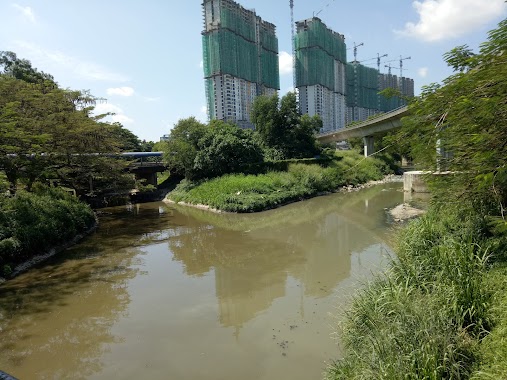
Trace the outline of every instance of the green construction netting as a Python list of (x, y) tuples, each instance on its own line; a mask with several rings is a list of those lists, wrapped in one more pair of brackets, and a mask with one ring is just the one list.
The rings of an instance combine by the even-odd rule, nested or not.
[(214, 107), (215, 103), (215, 93), (213, 84), (213, 80), (208, 78), (209, 79), (205, 79), (205, 87), (207, 103), (207, 107), (209, 114), (210, 119), (216, 119), (215, 111)]
[(318, 47), (313, 47), (296, 51), (296, 81), (297, 87), (302, 86), (310, 86), (319, 84), (324, 86), (333, 91), (336, 90), (335, 87), (334, 58), (326, 52)]
[(262, 83), (266, 86), (275, 89), (280, 89), (279, 80), (279, 64), (278, 57), (277, 53), (267, 51), (263, 49), (261, 55), (262, 79)]
[(237, 13), (222, 7), (220, 13), (220, 23), (223, 28), (227, 28), (233, 31), (237, 34), (251, 41), (256, 41), (255, 24), (255, 16), (250, 17), (246, 18)]
[(321, 22), (315, 19), (310, 23), (308, 23), (308, 29), (304, 31), (299, 31), (295, 38), (295, 46), (296, 50), (305, 49), (307, 48), (318, 47), (325, 51), (335, 59), (341, 62), (346, 62), (346, 45), (342, 39), (331, 31)]
[(273, 52), (278, 52), (278, 41), (275, 35), (271, 33), (261, 30), (260, 34), (260, 38), (262, 47)]
[(258, 67), (259, 63), (257, 47), (255, 43), (250, 42), (226, 29), (220, 29), (204, 35), (203, 36), (203, 64), (205, 77), (209, 77), (213, 75), (228, 74), (256, 83), (258, 82)]

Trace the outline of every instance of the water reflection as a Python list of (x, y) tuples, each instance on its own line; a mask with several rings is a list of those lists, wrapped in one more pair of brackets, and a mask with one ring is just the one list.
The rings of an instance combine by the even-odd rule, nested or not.
[[(155, 203), (103, 210), (98, 231), (84, 242), (44, 265), (0, 286), (0, 368), (20, 378), (154, 378), (261, 379), (318, 377), (324, 359), (328, 358), (323, 348), (335, 347), (322, 327), (330, 324), (327, 314), (342, 295), (344, 285), (365, 268), (367, 261), (379, 263), (382, 242), (386, 237), (385, 208), (394, 206), (403, 200), (402, 193), (385, 186), (354, 193), (317, 198), (261, 213), (248, 215), (216, 214), (200, 210)], [(278, 344), (290, 340), (291, 350)]]

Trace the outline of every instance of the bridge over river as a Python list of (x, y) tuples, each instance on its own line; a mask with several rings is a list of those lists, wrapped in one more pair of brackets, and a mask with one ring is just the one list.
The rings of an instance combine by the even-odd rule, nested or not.
[(401, 118), (408, 115), (408, 106), (403, 106), (387, 113), (380, 114), (373, 118), (361, 122), (350, 127), (318, 135), (317, 138), (321, 143), (328, 143), (341, 141), (353, 138), (362, 137), (364, 141), (364, 153), (366, 157), (374, 153), (374, 136), (396, 129), (401, 127)]

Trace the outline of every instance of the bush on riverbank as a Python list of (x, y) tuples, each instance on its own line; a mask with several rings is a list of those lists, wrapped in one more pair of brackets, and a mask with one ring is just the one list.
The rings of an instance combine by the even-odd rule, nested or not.
[[(390, 271), (370, 284), (356, 297), (343, 325), (343, 340), (346, 350), (345, 357), (331, 366), (328, 375), (328, 379), (438, 379), (447, 378), (466, 379), (477, 375), (476, 366), (480, 357), (490, 361), (499, 344), (505, 352), (505, 344), (498, 343), (506, 334), (506, 326), (500, 326), (497, 335), (489, 345), (489, 352), (485, 352), (481, 342), (498, 320), (499, 312), (491, 312), (493, 290), (506, 288), (505, 278), (497, 275), (490, 279), (488, 260), (497, 254), (494, 248), (500, 246), (491, 237), (487, 220), (473, 211), (455, 210), (432, 209), (432, 211), (420, 219), (411, 223), (399, 236), (398, 258), (393, 260)], [(507, 300), (503, 297), (502, 311), (507, 310)], [(485, 286), (486, 281), (493, 282), (494, 286)], [(507, 364), (503, 358), (503, 368)]]
[(169, 194), (169, 199), (176, 202), (182, 201), (193, 204), (203, 204), (219, 210), (235, 212), (250, 212), (259, 211), (275, 207), (281, 204), (314, 196), (322, 192), (333, 191), (342, 186), (364, 183), (370, 180), (378, 180), (384, 177), (389, 171), (388, 167), (382, 161), (372, 158), (365, 160), (359, 153), (351, 152), (339, 152), (331, 162), (326, 162), (326, 166), (302, 164), (289, 164), (287, 171), (275, 171), (257, 175), (233, 174), (198, 183), (184, 180), (174, 191)]
[(76, 198), (58, 189), (45, 189), (31, 193), (19, 191), (14, 197), (8, 197), (0, 196), (0, 275), (8, 275), (15, 265), (37, 254), (44, 253), (52, 247), (70, 240), (78, 234), (90, 228), (95, 222), (95, 215), (89, 206), (81, 202)]

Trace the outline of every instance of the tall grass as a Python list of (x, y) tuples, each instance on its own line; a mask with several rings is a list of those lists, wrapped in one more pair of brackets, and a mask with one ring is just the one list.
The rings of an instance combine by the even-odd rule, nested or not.
[(473, 213), (453, 212), (448, 210), (444, 213), (434, 211), (409, 225), (399, 236), (398, 257), (393, 261), (387, 274), (373, 282), (356, 297), (342, 327), (342, 334), (346, 352), (344, 358), (331, 365), (327, 374), (327, 379), (467, 379), (472, 374), (479, 350), (479, 343), (491, 325), (491, 316), (489, 310), (491, 292), (484, 286), (484, 275), (487, 270), (487, 259), (490, 252), (488, 243), (482, 231), (485, 225), (484, 220)]
[(353, 185), (383, 178), (388, 172), (388, 168), (381, 161), (373, 159), (364, 160), (357, 152), (346, 152), (338, 156), (324, 167), (314, 164), (293, 163), (288, 165), (288, 171), (275, 171), (256, 175), (232, 174), (199, 183), (184, 181), (169, 195), (169, 199), (178, 202), (182, 201), (193, 204), (204, 204), (217, 209), (234, 212), (251, 212), (264, 210), (289, 202), (314, 196), (323, 192), (333, 191), (342, 186)]
[(69, 240), (79, 233), (92, 226), (95, 220), (94, 214), (89, 206), (81, 202), (76, 198), (56, 189), (40, 189), (37, 193), (19, 192), (13, 197), (0, 197), (0, 274), (8, 275), (14, 265), (36, 254), (43, 253), (51, 247)]

